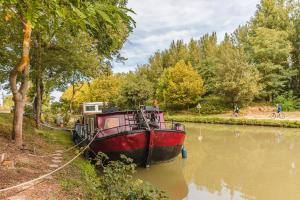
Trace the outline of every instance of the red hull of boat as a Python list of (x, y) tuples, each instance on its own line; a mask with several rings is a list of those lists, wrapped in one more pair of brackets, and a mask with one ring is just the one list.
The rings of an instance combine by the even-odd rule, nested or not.
[(177, 157), (181, 150), (185, 137), (185, 131), (169, 130), (154, 130), (150, 131), (144, 130), (136, 130), (138, 131), (126, 132), (119, 134), (96, 138), (96, 139), (90, 146), (95, 153), (102, 152), (108, 155), (111, 160), (116, 160), (120, 159), (121, 154), (133, 159), (134, 163), (141, 165), (147, 165), (155, 163), (167, 161)]

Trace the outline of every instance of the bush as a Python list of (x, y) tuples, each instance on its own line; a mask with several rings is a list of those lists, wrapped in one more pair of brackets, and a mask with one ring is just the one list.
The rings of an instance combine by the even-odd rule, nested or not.
[[(150, 185), (145, 183), (141, 180), (134, 180), (132, 175), (135, 171), (136, 165), (132, 163), (132, 160), (125, 157), (121, 157), (123, 161), (113, 161), (107, 162), (107, 155), (100, 153), (95, 160), (96, 162), (96, 166), (100, 166), (103, 170), (99, 171), (96, 170), (95, 166), (91, 164), (85, 160), (78, 160), (75, 162), (78, 169), (79, 167), (80, 176), (71, 177), (65, 178), (61, 181), (61, 186), (66, 190), (70, 191), (74, 190), (79, 187), (83, 190), (83, 199), (100, 200), (111, 200), (109, 199), (118, 200), (133, 200), (137, 199), (146, 200), (156, 200), (167, 199), (165, 193), (161, 191), (154, 188)], [(107, 165), (103, 165), (104, 162)]]
[(34, 117), (35, 115), (34, 109), (32, 105), (25, 105), (24, 110), (24, 115), (30, 117)]
[(273, 100), (274, 105), (279, 104), (281, 104), (283, 109), (283, 111), (291, 111), (300, 110), (300, 100), (293, 96), (292, 92), (290, 92), (283, 95), (278, 96)]
[[(201, 106), (200, 113), (203, 114), (219, 114), (228, 112), (231, 108), (230, 105), (226, 104), (220, 97), (214, 96), (209, 96), (207, 97), (206, 97), (200, 102)], [(197, 108), (194, 108), (193, 110), (194, 112), (198, 112)]]
[(103, 199), (127, 200), (132, 199), (156, 200), (165, 199), (167, 198), (164, 192), (155, 189), (150, 185), (145, 183), (141, 180), (133, 180), (132, 176), (135, 172), (136, 165), (132, 163), (132, 160), (125, 157), (121, 155), (122, 161), (110, 161), (104, 168), (101, 178), (100, 190), (102, 191)]

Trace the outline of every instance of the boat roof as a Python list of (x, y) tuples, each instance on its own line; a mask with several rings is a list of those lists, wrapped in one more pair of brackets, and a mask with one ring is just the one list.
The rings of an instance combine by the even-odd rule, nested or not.
[[(139, 110), (125, 110), (119, 111), (117, 107), (112, 107), (114, 108), (109, 108), (104, 110), (101, 112), (88, 113), (84, 113), (84, 115), (90, 115), (105, 116), (110, 115), (131, 114), (134, 112), (136, 112)], [(158, 108), (150, 106), (145, 106), (144, 110), (147, 111), (156, 111), (160, 113), (164, 112)]]
[[(114, 111), (108, 112), (98, 113), (95, 115), (100, 116), (112, 115), (123, 114), (133, 114), (131, 113), (138, 111), (136, 110), (129, 110), (125, 111)], [(164, 111), (160, 110), (157, 112), (161, 113)]]

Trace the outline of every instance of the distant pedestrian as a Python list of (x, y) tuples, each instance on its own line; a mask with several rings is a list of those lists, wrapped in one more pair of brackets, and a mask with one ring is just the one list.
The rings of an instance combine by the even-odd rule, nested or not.
[(75, 130), (78, 134), (79, 132), (80, 134), (81, 126), (80, 120), (77, 120), (75, 124)]
[(236, 104), (235, 103), (233, 115), (236, 117), (239, 115), (240, 109), (238, 105)]
[(279, 115), (282, 111), (282, 107), (281, 104), (277, 104), (276, 107), (277, 112)]
[(196, 108), (197, 108), (199, 115), (200, 113), (201, 108), (202, 108), (200, 103), (198, 103)]

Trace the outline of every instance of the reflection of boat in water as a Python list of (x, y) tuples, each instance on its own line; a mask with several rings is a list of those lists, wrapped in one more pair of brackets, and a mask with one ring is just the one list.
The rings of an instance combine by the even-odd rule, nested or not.
[(121, 154), (126, 156), (132, 158), (135, 163), (139, 165), (148, 165), (173, 159), (180, 153), (185, 137), (185, 133), (184, 126), (179, 123), (168, 123), (164, 121), (164, 115), (158, 108), (152, 107), (143, 107), (139, 110), (131, 111), (123, 111), (103, 112), (99, 109), (101, 105), (100, 103), (91, 103), (87, 104), (84, 104), (84, 110), (83, 117), (80, 124), (76, 124), (75, 130), (73, 133), (73, 138), (75, 143), (79, 143), (86, 138), (91, 141), (95, 137), (94, 141), (91, 143), (90, 148), (95, 154), (102, 152), (108, 155), (111, 160), (115, 160), (119, 159)]
[(173, 162), (169, 163), (164, 163), (158, 166), (155, 165), (148, 169), (138, 168), (137, 172), (135, 175), (135, 177), (143, 180), (150, 183), (156, 187), (166, 192), (169, 199), (174, 200), (181, 200), (185, 198), (188, 194), (188, 187), (185, 179), (183, 173), (181, 163), (181, 159), (177, 159)]

